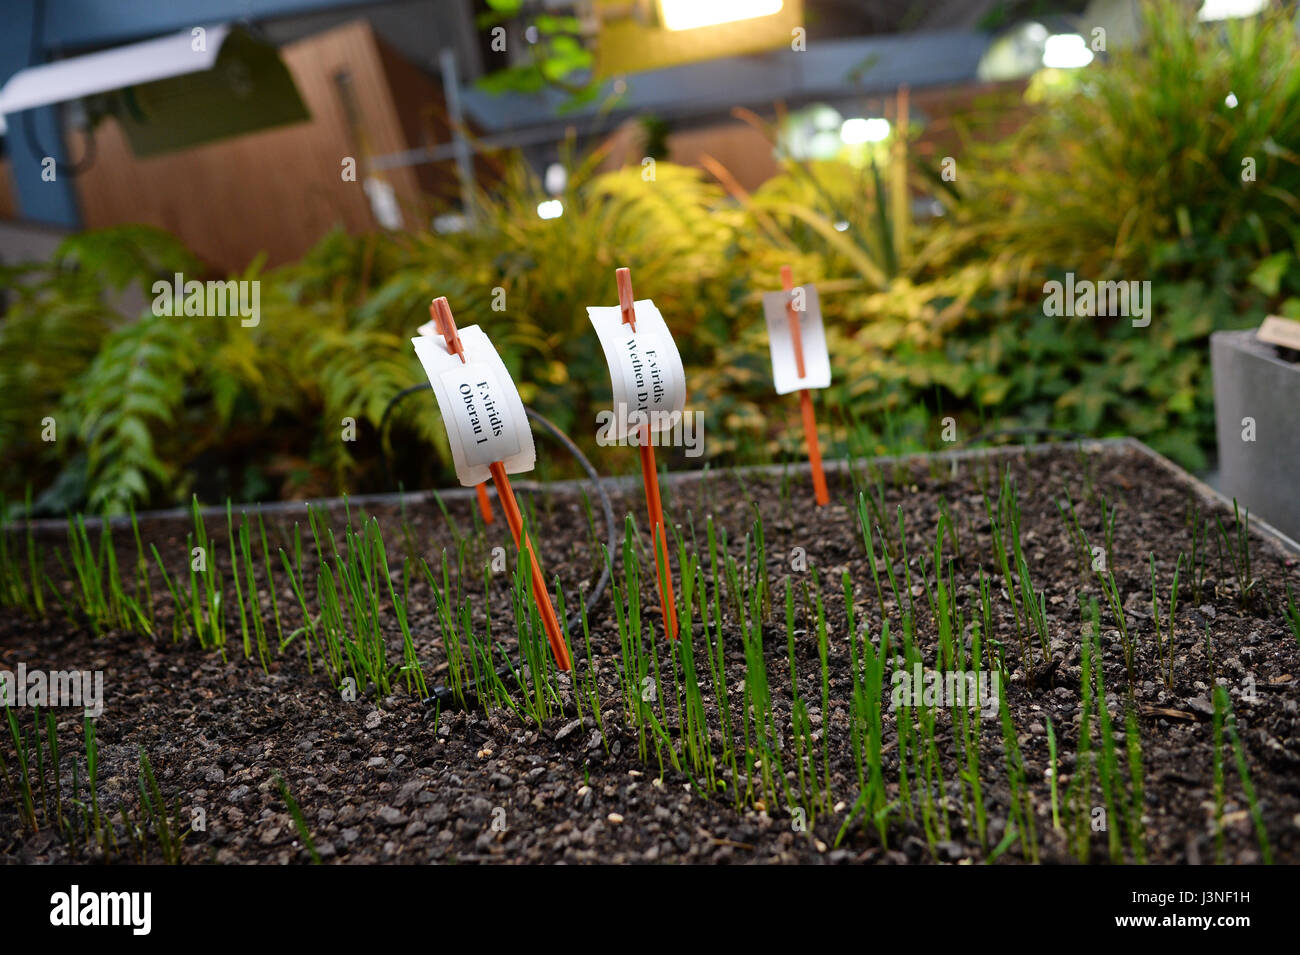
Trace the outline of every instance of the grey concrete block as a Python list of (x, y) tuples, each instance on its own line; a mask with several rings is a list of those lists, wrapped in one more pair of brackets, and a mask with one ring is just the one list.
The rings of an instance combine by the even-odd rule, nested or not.
[[(1292, 538), (1300, 537), (1300, 364), (1281, 359), (1273, 346), (1258, 341), (1253, 330), (1215, 332), (1211, 337), (1211, 356), (1215, 401), (1216, 433), (1220, 462), (1221, 491), (1257, 516)], [(1251, 424), (1246, 419), (1253, 419), (1254, 441), (1242, 437)]]

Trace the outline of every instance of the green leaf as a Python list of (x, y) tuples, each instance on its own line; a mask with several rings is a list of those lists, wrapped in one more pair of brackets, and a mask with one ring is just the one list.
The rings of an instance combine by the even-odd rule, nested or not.
[(1266, 295), (1272, 297), (1277, 295), (1280, 289), (1281, 282), (1288, 269), (1296, 260), (1295, 255), (1289, 251), (1277, 253), (1263, 260), (1250, 274), (1249, 281)]

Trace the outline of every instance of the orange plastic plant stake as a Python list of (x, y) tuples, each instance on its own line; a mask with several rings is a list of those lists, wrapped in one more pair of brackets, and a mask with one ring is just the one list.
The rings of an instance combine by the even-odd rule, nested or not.
[[(678, 636), (673, 583), (671, 574), (654, 449), (651, 443), (648, 423), (642, 423), (639, 434), (640, 461), (657, 567), (657, 573), (666, 633), (673, 640)], [(616, 269), (616, 280), (623, 323), (629, 325), (635, 334), (636, 329), (633, 291), (628, 267)]]
[(535, 598), (558, 669), (566, 671), (571, 669), (571, 662), (563, 637), (559, 621), (552, 604), (541, 567), (531, 542), (524, 530), (523, 519), (502, 462), (493, 462), (489, 467), (509, 526), (518, 548), (528, 554), (531, 566), (531, 578)]
[[(800, 389), (801, 414), (811, 469), (817, 506), (826, 506), (829, 501), (828, 489), (822, 463), (811, 392), (807, 389)], [(786, 313), (790, 329), (798, 377), (803, 378), (805, 374), (805, 366), (799, 320), (791, 301), (786, 302)], [(783, 265), (780, 270), (783, 289), (788, 292), (795, 288), (790, 265)]]
[[(476, 495), (479, 508), (485, 524), (492, 524), (494, 519), (490, 501), (485, 483), (479, 483), (476, 487)], [(430, 314), (437, 330), (446, 338), (447, 334), (443, 325), (443, 318), (440, 314), (435, 302), (430, 304)], [(444, 296), (441, 301), (446, 301)], [(448, 340), (450, 349), (450, 338)], [(448, 315), (450, 310), (448, 305)], [(457, 345), (459, 341), (457, 337)]]
[(492, 524), (494, 519), (489, 497), (487, 491), (485, 483), (480, 483), (476, 485), (476, 494), (479, 508), (485, 524)]
[[(558, 669), (567, 671), (571, 669), (571, 662), (558, 619), (551, 601), (539, 560), (524, 530), (523, 519), (503, 464), (498, 461), (490, 464), (489, 469), (517, 548), (522, 552), (526, 551), (529, 558), (534, 596)], [(464, 352), (447, 299), (441, 297), (434, 300), (431, 307), (436, 327), (446, 340), (448, 351), (459, 356), (465, 362)], [(478, 488), (483, 492), (484, 485), (479, 483)]]

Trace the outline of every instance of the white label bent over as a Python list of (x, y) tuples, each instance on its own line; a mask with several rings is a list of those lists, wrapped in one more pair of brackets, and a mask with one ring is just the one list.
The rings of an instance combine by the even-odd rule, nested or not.
[(535, 447), (522, 401), (512, 378), (486, 334), (477, 326), (467, 326), (457, 330), (466, 361), (448, 350), (445, 341), (431, 322), (419, 327), (420, 336), (412, 339), (417, 354), (432, 385), (444, 421), (458, 479), (462, 485), (469, 487), (490, 480), (490, 463), (501, 461), (508, 474), (531, 471), (535, 465)]
[(645, 424), (654, 432), (671, 429), (681, 419), (686, 397), (685, 378), (680, 354), (664, 319), (651, 299), (634, 302), (636, 330), (623, 323), (621, 307), (587, 307), (588, 315), (600, 341), (610, 368), (615, 438), (622, 440)]

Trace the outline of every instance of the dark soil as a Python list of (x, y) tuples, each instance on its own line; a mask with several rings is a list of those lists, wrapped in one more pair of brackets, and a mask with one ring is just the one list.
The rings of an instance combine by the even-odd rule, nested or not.
[[(791, 470), (785, 492), (781, 475), (682, 475), (665, 488), (665, 508), (690, 543), (693, 519), (702, 545), (704, 516), (711, 513), (739, 559), (756, 504), (762, 514), (775, 607), (766, 631), (767, 667), (783, 732), (790, 733), (790, 700), (783, 599), (786, 576), (809, 583), (811, 572), (791, 570), (796, 547), (819, 572), (830, 634), (830, 712), (811, 699), (813, 721), (829, 742), (833, 806), (800, 832), (784, 806), (736, 807), (726, 793), (706, 800), (684, 774), (639, 760), (635, 735), (621, 729), (617, 626), (608, 593), (590, 613), (594, 660), (602, 688), (606, 738), (570, 709), (539, 728), (503, 711), (433, 711), (400, 687), (385, 699), (342, 700), (317, 661), (310, 670), (299, 641), (272, 662), (269, 674), (243, 657), (236, 623), (227, 661), (192, 644), (114, 632), (98, 637), (58, 615), (38, 622), (12, 610), (0, 611), (0, 667), (104, 670), (105, 710), (99, 720), (100, 802), (109, 815), (122, 805), (137, 813), (139, 750), (147, 751), (164, 795), (179, 802), (185, 822), (202, 809), (207, 827), (185, 836), (184, 862), (304, 863), (310, 859), (274, 779), (282, 774), (325, 862), (981, 862), (1004, 835), (1010, 798), (996, 719), (984, 727), (982, 776), (989, 823), (988, 848), (960, 822), (951, 724), (943, 713), (938, 730), (950, 800), (950, 833), (931, 848), (918, 821), (895, 819), (887, 843), (857, 823), (834, 845), (859, 788), (849, 740), (849, 660), (840, 573), (851, 573), (857, 619), (877, 634), (881, 616), (860, 533), (852, 483), (844, 470), (831, 474), (832, 505), (815, 509), (805, 474)], [(957, 464), (923, 460), (880, 471), (887, 519), (904, 509), (913, 574), (920, 581), (919, 555), (932, 551), (942, 501), (957, 526), (961, 554), (951, 565), (962, 610), (977, 617), (980, 569), (993, 591), (993, 635), (1005, 648), (1007, 699), (1024, 756), (1044, 862), (1077, 862), (1051, 823), (1046, 719), (1056, 727), (1063, 792), (1073, 771), (1080, 710), (1080, 587), (1097, 594), (1095, 577), (1084, 574), (1055, 499), (1068, 489), (1092, 544), (1105, 540), (1096, 490), (1119, 506), (1111, 562), (1138, 648), (1132, 700), (1140, 717), (1147, 859), (1167, 863), (1213, 862), (1216, 858), (1214, 766), (1210, 699), (1217, 679), (1229, 690), (1275, 860), (1300, 863), (1300, 649), (1282, 614), (1287, 582), (1300, 591), (1296, 556), (1252, 530), (1251, 571), (1258, 581), (1242, 608), (1236, 580), (1210, 539), (1201, 600), (1193, 600), (1187, 506), (1202, 499), (1167, 466), (1130, 446), (1011, 453)], [(1006, 464), (1018, 485), (1024, 550), (1034, 584), (1046, 597), (1051, 662), (1024, 659), (994, 551), (980, 486)], [(545, 571), (571, 588), (595, 578), (590, 526), (580, 500), (569, 490), (534, 497)], [(22, 827), (10, 794), (0, 789), (0, 861), (25, 863), (103, 860), (101, 850), (70, 849), (49, 824), (34, 833)], [(1225, 750), (1224, 858), (1231, 863), (1259, 862), (1262, 856), (1230, 750)], [(1172, 690), (1159, 674), (1151, 611), (1150, 553), (1164, 610), (1178, 555), (1183, 555)], [(442, 680), (446, 665), (428, 587), (413, 584), (411, 625), (430, 686)], [(1101, 619), (1108, 704), (1122, 732), (1129, 683), (1114, 620), (1104, 608)], [(407, 506), (413, 550), (426, 556), (452, 544), (446, 521), (435, 505)], [(144, 521), (141, 530), (177, 568), (184, 566), (186, 522)], [(815, 636), (802, 614), (796, 623), (801, 686), (821, 682)], [(70, 755), (82, 753), (80, 713), (60, 710), (64, 793), (71, 793)], [(493, 580), (492, 621), (498, 639), (515, 630), (505, 574)], [(404, 548), (401, 509), (373, 508), (398, 565)], [(894, 714), (885, 709), (884, 778), (898, 796)], [(919, 592), (915, 639), (932, 661), (938, 633)], [(729, 685), (744, 681), (744, 661), (734, 622), (726, 625)], [(277, 581), (286, 630), (299, 625), (287, 582)], [(473, 524), (473, 500), (447, 504), (462, 529)], [(623, 495), (614, 506), (644, 524), (640, 498)], [(1090, 861), (1107, 861), (1107, 833), (1092, 833)], [(129, 534), (114, 535), (124, 567), (135, 561)], [(6, 734), (0, 748), (13, 774), (17, 754)], [(489, 545), (508, 541), (500, 521), (487, 531)], [(886, 585), (884, 610), (897, 624), (900, 615)], [(224, 521), (208, 521), (224, 555)], [(169, 610), (159, 601), (162, 634), (170, 636)], [(400, 632), (392, 624), (392, 659), (400, 660)], [(15, 711), (21, 727), (34, 726), (31, 711)], [(480, 573), (465, 583), (483, 601)], [(642, 605), (659, 603), (647, 578)], [(124, 842), (112, 860), (137, 859)], [(1023, 861), (1016, 844), (999, 861)], [(1217, 513), (1231, 533), (1231, 510)]]

